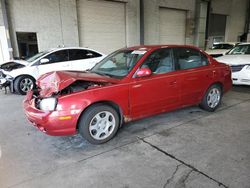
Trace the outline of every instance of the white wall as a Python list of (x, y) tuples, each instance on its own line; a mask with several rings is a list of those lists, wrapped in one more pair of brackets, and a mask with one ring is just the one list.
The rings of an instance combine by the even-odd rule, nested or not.
[(4, 24), (2, 12), (2, 8), (1, 1), (0, 2), (0, 26), (3, 26)]
[(126, 24), (127, 46), (132, 46), (139, 45), (140, 43), (140, 0), (127, 0), (126, 6)]
[[(79, 46), (78, 33), (77, 19), (76, 8), (76, 1), (74, 0), (35, 0), (9, 0), (8, 3), (9, 16), (11, 21), (11, 25), (10, 25), (12, 29), (11, 33), (12, 41), (14, 49), (14, 53), (17, 57), (18, 54), (16, 38), (16, 32), (37, 32), (38, 46), (40, 51), (56, 47), (59, 45), (72, 46)], [(60, 12), (59, 6), (62, 10)]]
[(8, 49), (8, 45), (6, 31), (4, 26), (0, 26), (0, 64), (2, 64), (4, 62), (8, 61), (10, 58), (9, 50)]

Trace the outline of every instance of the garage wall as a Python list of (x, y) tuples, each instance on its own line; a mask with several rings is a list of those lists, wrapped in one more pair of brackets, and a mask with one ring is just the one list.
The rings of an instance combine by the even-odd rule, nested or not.
[(0, 1), (0, 26), (3, 26), (4, 24), (3, 15), (2, 11), (2, 7), (1, 2), (2, 4), (1, 0)]
[(229, 16), (227, 18), (227, 23), (226, 28), (225, 39), (228, 41), (237, 41), (238, 37), (243, 34), (244, 30), (247, 11), (247, 0), (241, 0), (241, 3), (238, 2), (238, 0), (232, 0), (231, 8), (231, 12)]
[(12, 41), (14, 49), (14, 55), (18, 57), (18, 50), (16, 36), (16, 32), (37, 32), (38, 46), (40, 51), (59, 46), (57, 45), (75, 46), (79, 46), (77, 23), (76, 4), (76, 0), (24, 0), (9, 0), (7, 4), (7, 8), (9, 12), (11, 32)]
[(79, 27), (79, 33), (80, 45), (86, 47), (92, 48), (100, 51), (107, 54), (117, 49), (125, 47), (139, 44), (139, 1), (109, 1), (83, 0), (79, 0), (77, 3), (78, 23)]
[[(157, 44), (161, 43), (160, 38), (160, 8), (165, 8), (182, 11), (186, 11), (186, 18), (192, 20), (194, 20), (195, 10), (195, 0), (185, 0), (187, 1), (179, 0), (152, 0), (148, 1), (144, 1), (144, 22), (145, 20), (144, 27), (144, 32), (145, 44)], [(192, 35), (187, 36), (186, 34), (185, 39), (185, 43), (188, 44), (193, 44), (194, 42), (194, 36)], [(173, 15), (172, 19), (176, 18)], [(180, 43), (177, 40), (176, 43)], [(186, 28), (186, 24), (185, 22), (185, 26)]]
[(160, 14), (160, 23), (159, 40), (160, 44), (185, 44), (186, 21), (186, 14), (187, 14), (185, 10), (180, 10), (165, 8), (160, 8), (159, 12)]
[(243, 34), (244, 30), (246, 16), (247, 8), (247, 0), (212, 0), (211, 7), (211, 13), (216, 14), (226, 15), (227, 16), (226, 27), (225, 37), (225, 41), (230, 41), (235, 42), (233, 41), (238, 41), (238, 37)]

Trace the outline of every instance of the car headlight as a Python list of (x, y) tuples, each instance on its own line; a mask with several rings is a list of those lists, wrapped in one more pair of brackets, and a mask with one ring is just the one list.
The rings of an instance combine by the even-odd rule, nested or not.
[(50, 97), (52, 98), (46, 98), (41, 100), (39, 106), (41, 110), (46, 111), (54, 111), (56, 108), (57, 104), (57, 100), (58, 99), (54, 98)]

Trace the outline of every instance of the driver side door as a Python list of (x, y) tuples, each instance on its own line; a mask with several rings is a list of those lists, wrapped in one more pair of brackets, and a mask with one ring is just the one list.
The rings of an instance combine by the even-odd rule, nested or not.
[(168, 48), (159, 49), (153, 52), (148, 56), (144, 62), (141, 67), (147, 67), (152, 71), (152, 75), (145, 77), (138, 78), (136, 77), (132, 78), (132, 83), (130, 86), (130, 105), (131, 115), (132, 119), (136, 119), (145, 117), (151, 115), (170, 110), (176, 108), (180, 105), (180, 82), (178, 76), (176, 75), (172, 49)]

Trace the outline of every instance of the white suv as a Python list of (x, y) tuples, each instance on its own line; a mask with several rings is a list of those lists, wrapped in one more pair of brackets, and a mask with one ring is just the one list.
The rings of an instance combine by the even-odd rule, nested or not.
[(41, 52), (25, 60), (14, 60), (10, 62), (5, 63), (0, 66), (0, 88), (9, 84), (12, 92), (16, 92), (23, 95), (25, 94), (35, 86), (35, 81), (39, 76), (48, 72), (55, 71), (66, 70), (83, 71), (91, 68), (105, 57), (105, 55), (92, 49), (76, 47), (69, 48), (60, 48), (52, 49), (47, 51)]

